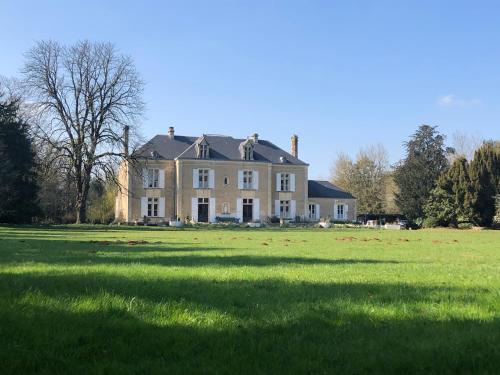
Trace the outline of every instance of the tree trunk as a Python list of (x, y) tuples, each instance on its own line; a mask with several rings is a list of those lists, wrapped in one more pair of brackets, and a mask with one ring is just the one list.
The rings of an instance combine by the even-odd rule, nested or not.
[(78, 205), (76, 215), (76, 224), (78, 224), (85, 223), (86, 219), (86, 205), (85, 203), (81, 204), (78, 203)]
[(90, 184), (90, 172), (84, 173), (84, 175), (79, 186), (77, 186), (76, 211), (76, 224), (81, 224), (86, 222), (87, 208), (87, 201)]

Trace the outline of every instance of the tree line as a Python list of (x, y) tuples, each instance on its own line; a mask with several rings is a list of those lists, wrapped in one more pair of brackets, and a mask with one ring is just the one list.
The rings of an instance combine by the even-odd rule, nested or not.
[(405, 144), (405, 157), (394, 165), (389, 167), (387, 153), (381, 144), (360, 150), (355, 160), (344, 154), (340, 154), (334, 162), (331, 179), (333, 183), (350, 192), (358, 198), (358, 213), (365, 214), (397, 213), (405, 215), (414, 225), (431, 227), (438, 226), (491, 226), (500, 224), (500, 141), (480, 141), (473, 137), (468, 138), (462, 134), (455, 134), (455, 147), (445, 147), (445, 135), (439, 132), (435, 126), (421, 125)]

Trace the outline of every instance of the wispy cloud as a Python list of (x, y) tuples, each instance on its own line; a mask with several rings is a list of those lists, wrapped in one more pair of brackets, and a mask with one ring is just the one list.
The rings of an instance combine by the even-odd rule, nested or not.
[(465, 99), (459, 98), (452, 94), (451, 94), (440, 97), (437, 102), (438, 106), (446, 108), (462, 108), (469, 107), (478, 106), (482, 105), (482, 101), (476, 98), (470, 99)]

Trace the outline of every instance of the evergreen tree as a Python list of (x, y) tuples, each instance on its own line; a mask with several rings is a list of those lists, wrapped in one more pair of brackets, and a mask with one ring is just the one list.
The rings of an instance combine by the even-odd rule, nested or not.
[(18, 102), (15, 100), (9, 100), (4, 102), (0, 102), (0, 198), (0, 222), (17, 223), (29, 222), (38, 213), (37, 204), (37, 190), (34, 157), (31, 140), (28, 133), (28, 126), (18, 117)]
[(424, 214), (424, 206), (429, 197), (431, 192), (436, 186), (436, 181), (441, 174), (445, 171), (448, 165), (444, 147), (444, 137), (437, 131), (435, 127), (427, 125), (421, 125), (406, 144), (406, 158), (397, 165), (394, 172), (394, 179), (399, 191), (396, 195), (396, 203), (400, 210), (404, 214), (411, 220), (416, 222), (422, 221)]
[(437, 181), (437, 186), (432, 191), (424, 207), (424, 211), (426, 219), (426, 226), (447, 226), (451, 225), (455, 226), (461, 222), (467, 222), (471, 221), (472, 215), (471, 199), (472, 193), (471, 185), (468, 171), (469, 167), (466, 158), (460, 157), (454, 161), (450, 169), (440, 175)]
[(470, 176), (472, 192), (470, 202), (473, 212), (473, 220), (475, 224), (483, 226), (491, 226), (495, 212), (495, 195), (500, 192), (500, 154), (496, 145), (492, 142), (485, 142), (475, 153), (473, 159), (470, 164)]
[(454, 204), (452, 195), (440, 186), (433, 189), (427, 201), (424, 206), (425, 219), (423, 225), (427, 227), (448, 226), (457, 221), (456, 208)]

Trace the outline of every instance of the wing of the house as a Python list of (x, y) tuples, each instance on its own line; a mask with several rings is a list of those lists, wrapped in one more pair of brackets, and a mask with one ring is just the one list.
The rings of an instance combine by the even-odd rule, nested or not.
[(318, 220), (321, 218), (331, 218), (332, 220), (347, 221), (354, 221), (357, 215), (356, 198), (350, 193), (327, 181), (309, 180), (308, 183), (308, 204), (309, 218)]

